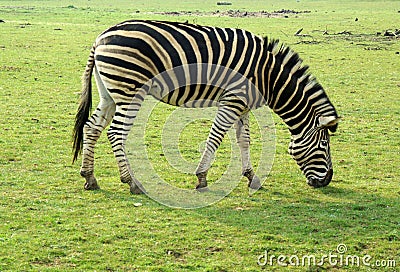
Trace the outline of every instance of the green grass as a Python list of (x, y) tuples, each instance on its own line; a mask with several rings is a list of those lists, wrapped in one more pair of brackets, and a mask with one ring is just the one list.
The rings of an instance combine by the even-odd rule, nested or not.
[[(114, 1), (6, 1), (0, 0), (0, 18), (6, 22), (0, 24), (0, 148), (0, 271), (258, 271), (262, 270), (335, 271), (373, 271), (371, 267), (342, 267), (325, 264), (320, 267), (299, 267), (259, 266), (256, 259), (267, 250), (271, 254), (297, 255), (301, 256), (314, 254), (318, 257), (335, 251), (338, 244), (346, 243), (349, 255), (372, 256), (372, 260), (396, 260), (398, 268), (387, 268), (389, 272), (399, 268), (400, 160), (400, 92), (399, 39), (384, 37), (375, 33), (398, 28), (400, 1), (234, 1), (232, 6), (216, 6), (215, 1), (194, 2), (152, 1), (140, 2), (124, 0)], [(209, 207), (192, 210), (170, 209), (145, 196), (131, 196), (126, 185), (121, 184), (112, 151), (105, 136), (101, 137), (96, 150), (96, 174), (102, 191), (84, 192), (78, 164), (71, 165), (71, 135), (80, 87), (80, 79), (92, 44), (97, 35), (111, 25), (130, 18), (149, 18), (195, 22), (201, 24), (244, 28), (258, 34), (279, 38), (298, 52), (327, 91), (330, 98), (343, 118), (331, 144), (335, 174), (330, 187), (316, 190), (309, 188), (295, 163), (287, 153), (289, 134), (284, 124), (274, 115), (277, 136), (275, 162), (262, 190), (249, 198), (244, 180), (229, 196)], [(171, 17), (147, 13), (157, 11), (210, 11), (230, 9), (275, 11), (283, 8), (312, 11), (283, 18), (237, 18), (200, 16)], [(178, 173), (168, 168), (160, 152), (157, 124), (153, 124), (150, 137), (152, 160), (160, 162), (159, 173), (179, 187), (190, 188), (197, 182), (194, 176)], [(190, 126), (182, 135), (182, 146), (186, 159), (195, 163), (199, 142), (190, 143), (190, 137), (205, 136), (208, 130), (205, 124), (199, 131)], [(225, 165), (223, 148), (215, 164), (214, 178)], [(299, 28), (313, 37), (297, 37), (293, 35)], [(256, 143), (253, 151), (256, 158), (259, 150)], [(353, 35), (337, 34), (346, 30)], [(135, 208), (136, 202), (144, 205)]]

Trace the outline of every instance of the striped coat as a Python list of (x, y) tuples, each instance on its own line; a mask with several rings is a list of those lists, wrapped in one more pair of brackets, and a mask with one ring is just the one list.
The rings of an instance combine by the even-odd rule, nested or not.
[[(338, 118), (336, 111), (320, 84), (307, 73), (307, 67), (303, 65), (298, 55), (289, 48), (241, 29), (224, 28), (201, 26), (182, 23), (134, 20), (124, 22), (110, 28), (98, 36), (91, 51), (84, 76), (82, 99), (77, 115), (74, 133), (75, 160), (82, 149), (83, 160), (80, 174), (86, 178), (86, 189), (97, 189), (98, 185), (93, 173), (93, 156), (95, 143), (103, 129), (111, 122), (108, 133), (119, 167), (122, 181), (130, 184), (131, 192), (137, 193), (143, 190), (139, 181), (135, 179), (124, 150), (124, 143), (138, 111), (146, 95), (151, 95), (163, 102), (176, 106), (199, 107), (218, 106), (218, 111), (207, 141), (206, 147), (196, 173), (198, 180), (197, 189), (207, 188), (206, 174), (211, 164), (211, 158), (220, 144), (226, 132), (232, 125), (236, 124), (239, 146), (242, 153), (243, 174), (249, 179), (249, 187), (258, 188), (262, 185), (251, 166), (249, 149), (250, 141), (250, 133), (248, 127), (248, 111), (266, 104), (281, 117), (288, 126), (292, 136), (289, 152), (296, 161), (307, 178), (308, 183), (315, 187), (325, 186), (331, 181), (333, 171), (330, 157), (328, 129), (332, 131), (336, 130)], [(95, 112), (90, 118), (91, 90), (90, 80), (94, 72), (101, 100)]]

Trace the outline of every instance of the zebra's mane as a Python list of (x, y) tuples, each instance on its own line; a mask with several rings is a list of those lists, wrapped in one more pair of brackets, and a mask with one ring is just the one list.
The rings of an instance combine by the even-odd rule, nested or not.
[(275, 56), (276, 60), (278, 61), (288, 69), (293, 76), (307, 83), (307, 85), (312, 85), (313, 89), (322, 89), (322, 86), (318, 83), (316, 79), (309, 71), (309, 66), (303, 65), (303, 61), (296, 52), (289, 47), (281, 43), (276, 39), (269, 41), (268, 37), (264, 37), (265, 50), (271, 53)]

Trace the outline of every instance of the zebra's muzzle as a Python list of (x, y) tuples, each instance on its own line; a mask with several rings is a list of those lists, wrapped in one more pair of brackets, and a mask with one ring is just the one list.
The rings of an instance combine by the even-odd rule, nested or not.
[(315, 188), (325, 187), (326, 186), (331, 182), (333, 175), (333, 169), (329, 169), (325, 177), (322, 179), (314, 178), (312, 177), (308, 179), (307, 183), (311, 186)]

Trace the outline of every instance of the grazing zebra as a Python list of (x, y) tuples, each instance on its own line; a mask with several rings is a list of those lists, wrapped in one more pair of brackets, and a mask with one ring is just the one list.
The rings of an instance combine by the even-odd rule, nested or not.
[[(206, 147), (196, 171), (198, 182), (196, 188), (201, 191), (207, 189), (207, 171), (211, 165), (211, 159), (229, 128), (235, 125), (238, 144), (241, 150), (243, 175), (248, 178), (250, 188), (257, 189), (261, 187), (261, 181), (255, 174), (250, 161), (250, 137), (248, 113), (250, 109), (266, 105), (282, 118), (291, 132), (289, 151), (306, 177), (308, 184), (314, 187), (320, 187), (328, 185), (332, 178), (333, 172), (330, 154), (328, 130), (335, 132), (339, 118), (335, 109), (323, 89), (307, 71), (308, 67), (303, 65), (298, 55), (289, 48), (241, 29), (211, 27), (175, 22), (133, 20), (120, 23), (110, 28), (98, 36), (92, 48), (83, 77), (83, 90), (74, 128), (74, 162), (82, 149), (83, 157), (80, 174), (86, 179), (85, 189), (92, 190), (100, 188), (94, 176), (94, 147), (103, 129), (111, 122), (107, 134), (119, 166), (121, 181), (129, 184), (131, 193), (141, 193), (144, 189), (141, 184), (134, 176), (128, 161), (124, 144), (130, 129), (144, 99), (148, 93), (163, 102), (177, 106), (198, 107), (219, 106), (206, 143)], [(94, 73), (100, 97), (99, 105), (89, 119), (92, 98), (91, 79)], [(172, 71), (161, 79), (157, 79), (157, 74)], [(196, 84), (200, 77), (207, 82)], [(232, 76), (232, 70), (243, 77)], [(247, 79), (251, 86), (245, 84), (243, 78)], [(190, 71), (190, 65), (194, 65), (196, 69)], [(223, 81), (223, 88), (216, 85)]]

